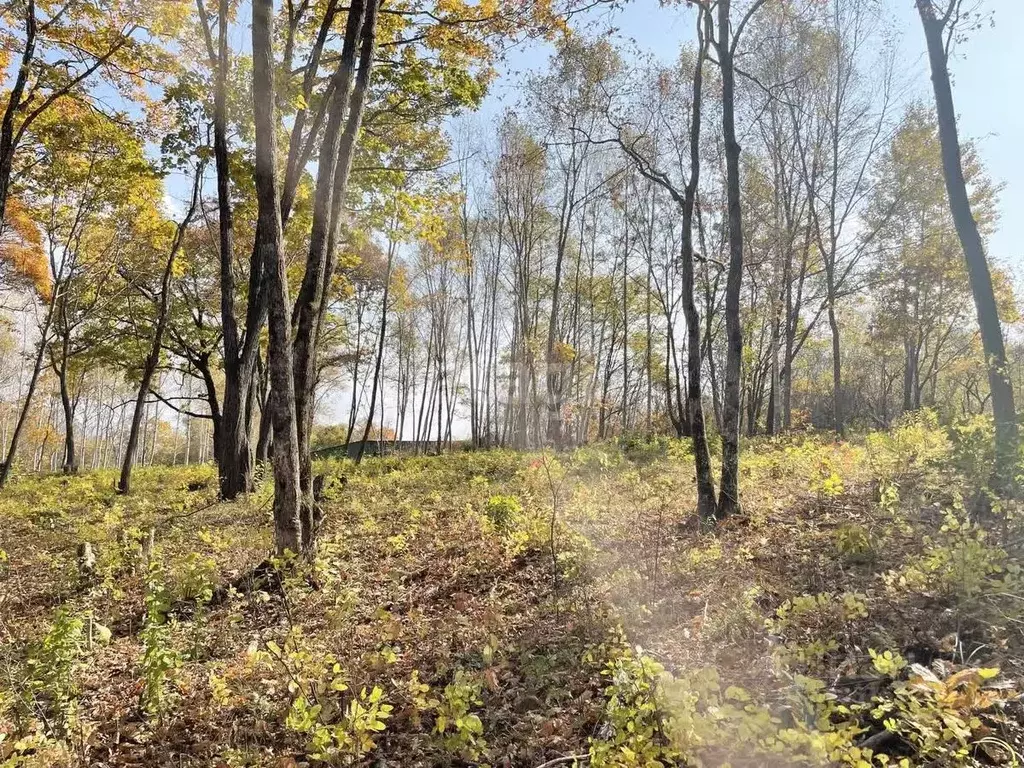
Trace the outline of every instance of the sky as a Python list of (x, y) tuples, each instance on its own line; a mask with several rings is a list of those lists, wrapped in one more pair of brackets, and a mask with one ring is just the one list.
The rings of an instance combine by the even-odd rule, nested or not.
[[(1014, 268), (1018, 278), (1024, 278), (1024, 84), (1024, 0), (983, 0), (982, 8), (992, 19), (957, 47), (950, 67), (962, 141), (975, 141), (990, 176), (1003, 185), (1000, 226), (989, 242), (990, 257)], [(678, 3), (665, 7), (656, 0), (632, 0), (613, 13), (605, 11), (588, 19), (593, 34), (609, 30), (619, 42), (633, 41), (638, 49), (648, 51), (667, 63), (675, 58), (681, 47), (693, 39), (693, 12)], [(914, 0), (877, 0), (899, 39), (901, 79), (909, 88), (909, 96), (933, 102), (924, 39)], [(545, 68), (552, 49), (545, 44), (535, 43), (520, 45), (509, 54), (477, 118), (486, 126), (506, 107), (514, 107), (521, 98), (521, 84), (526, 73)]]

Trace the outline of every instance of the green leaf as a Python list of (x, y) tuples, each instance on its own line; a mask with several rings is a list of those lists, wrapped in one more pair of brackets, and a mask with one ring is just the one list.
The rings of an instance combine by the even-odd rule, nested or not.
[(104, 645), (108, 644), (111, 641), (112, 633), (110, 629), (104, 625), (93, 622), (93, 629), (96, 640), (100, 643)]

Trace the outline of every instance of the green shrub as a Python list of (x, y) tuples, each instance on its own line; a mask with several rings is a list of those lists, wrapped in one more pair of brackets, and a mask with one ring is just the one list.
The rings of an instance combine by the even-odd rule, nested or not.
[(666, 735), (662, 693), (663, 667), (639, 649), (621, 648), (613, 653), (600, 674), (608, 681), (604, 691), (606, 699), (605, 720), (600, 738), (591, 738), (589, 752), (590, 764), (596, 768), (624, 768), (634, 766), (659, 766), (678, 757), (678, 753), (672, 748)]
[(992, 473), (994, 462), (994, 427), (992, 417), (988, 414), (980, 414), (956, 423), (952, 429), (952, 462), (968, 481), (977, 481), (979, 485), (986, 484)]
[(943, 677), (920, 665), (914, 665), (908, 680), (895, 684), (890, 696), (876, 697), (876, 705), (870, 714), (877, 720), (881, 720), (887, 730), (899, 735), (914, 747), (917, 759), (923, 764), (935, 762), (958, 765), (971, 764), (972, 746), (989, 731), (980, 718), (982, 714), (995, 710), (1019, 695), (1013, 689), (994, 684), (1000, 670), (996, 668), (966, 668)]
[(968, 519), (963, 510), (955, 508), (946, 511), (944, 522), (938, 535), (925, 537), (925, 549), (923, 554), (911, 558), (900, 568), (886, 573), (883, 578), (890, 589), (924, 592), (943, 596), (965, 603), (985, 594), (1000, 593), (1022, 594), (1022, 575), (1020, 565), (1001, 548), (990, 543), (990, 534), (984, 527)]
[(332, 655), (310, 647), (307, 643), (301, 626), (293, 626), (281, 645), (272, 640), (266, 642), (263, 649), (251, 649), (251, 661), (272, 675), (264, 680), (270, 695), (286, 692), (288, 697), (285, 724), (291, 731), (307, 735), (311, 758), (333, 765), (359, 765), (376, 746), (376, 735), (385, 730), (394, 707), (384, 699), (384, 690), (377, 686), (362, 687), (357, 695), (351, 691), (347, 674)]
[(39, 718), (50, 735), (59, 738), (64, 738), (75, 716), (79, 691), (77, 677), (87, 645), (85, 629), (86, 621), (62, 607), (57, 613), (55, 620), (44, 638), (31, 649), (27, 662), (28, 679), (24, 689), (24, 703), (28, 712)]
[(817, 669), (827, 656), (838, 649), (842, 638), (849, 635), (852, 622), (865, 618), (868, 614), (865, 594), (847, 592), (839, 594), (825, 592), (812, 595), (805, 594), (785, 601), (776, 611), (775, 617), (767, 619), (765, 623), (766, 630), (781, 642), (776, 651), (776, 658), (785, 667), (797, 665), (805, 669)]
[(875, 551), (875, 543), (869, 529), (862, 525), (854, 523), (847, 523), (839, 527), (836, 531), (834, 537), (837, 552), (851, 563), (862, 563), (872, 561)]
[(145, 604), (146, 610), (145, 622), (140, 634), (143, 646), (141, 666), (143, 685), (141, 696), (142, 707), (149, 716), (159, 718), (165, 711), (168, 704), (167, 683), (171, 674), (178, 667), (180, 659), (172, 643), (171, 631), (166, 616), (171, 604), (170, 593), (165, 584), (164, 571), (156, 559), (152, 558), (149, 563), (146, 578)]
[(511, 532), (522, 522), (523, 508), (518, 498), (513, 495), (494, 495), (488, 498), (485, 507), (485, 515), (496, 531), (504, 535)]
[(479, 715), (472, 711), (484, 704), (481, 698), (482, 686), (479, 676), (461, 669), (456, 671), (453, 681), (446, 685), (442, 695), (436, 706), (434, 733), (440, 736), (444, 750), (465, 760), (476, 761), (480, 758), (487, 746), (483, 733), (483, 725)]

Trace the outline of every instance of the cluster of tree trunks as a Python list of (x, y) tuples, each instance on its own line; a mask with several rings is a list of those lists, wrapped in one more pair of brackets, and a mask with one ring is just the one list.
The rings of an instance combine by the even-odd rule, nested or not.
[[(838, 307), (877, 232), (848, 236), (872, 166), (887, 143), (888, 82), (874, 117), (857, 101), (858, 16), (832, 0), (827, 102), (809, 111), (798, 88), (767, 93), (757, 125), (771, 158), (773, 259), (766, 297), (750, 289), (750, 312), (767, 307), (760, 337), (746, 339), (755, 359), (745, 365), (743, 313), (746, 245), (753, 227), (744, 217), (741, 152), (736, 126), (737, 77), (763, 83), (734, 64), (738, 46), (766, 0), (746, 2), (737, 24), (732, 0), (696, 1), (698, 42), (685, 136), (675, 149), (687, 171), (681, 183), (648, 155), (649, 140), (613, 123), (614, 139), (595, 139), (594, 94), (579, 94), (581, 107), (554, 105), (570, 139), (559, 156), (557, 214), (550, 212), (552, 270), (541, 279), (546, 150), (510, 120), (499, 129), (500, 157), (493, 170), (496, 217), (485, 226), (462, 205), (462, 246), (490, 237), (496, 244), (492, 261), (480, 270), (493, 288), (506, 278), (513, 301), (504, 400), (500, 396), (496, 290), (479, 296), (475, 267), (442, 260), (424, 271), (430, 320), (418, 405), (417, 375), (402, 316), (389, 323), (398, 244), (389, 240), (375, 337), (364, 344), (362, 307), (357, 317), (347, 442), (358, 439), (360, 460), (383, 402), (385, 345), (396, 323), (398, 437), (411, 413), (417, 442), (436, 434), (436, 448), (449, 441), (463, 375), (468, 370), (471, 444), (560, 447), (610, 433), (617, 415), (622, 433), (639, 426), (651, 433), (655, 409), (653, 296), (661, 297), (666, 332), (663, 378), (665, 412), (677, 434), (693, 440), (699, 518), (708, 524), (739, 511), (740, 426), (752, 433), (763, 417), (767, 434), (791, 427), (794, 361), (818, 320), (827, 321), (831, 351), (831, 425), (840, 436), (847, 427), (849, 399), (843, 380), (843, 344)], [(169, 330), (175, 264), (200, 203), (204, 164), (196, 167), (190, 207), (176, 229), (156, 287), (135, 286), (153, 309), (154, 322), (135, 397), (118, 489), (127, 494), (143, 424), (163, 351), (172, 346), (204, 380), (221, 495), (228, 500), (252, 489), (254, 461), (269, 460), (273, 468), (275, 536), (279, 552), (313, 553), (321, 521), (311, 447), (323, 330), (338, 253), (345, 236), (345, 205), (374, 65), (380, 0), (328, 1), (303, 62), (294, 62), (297, 19), (275, 32), (274, 0), (252, 2), (254, 177), (258, 210), (244, 291), (240, 291), (229, 141), (230, 1), (195, 1), (214, 86), (212, 116), (223, 384), (214, 376), (216, 350)], [(947, 201), (962, 250), (979, 326), (996, 426), (996, 490), (1009, 493), (1015, 483), (1018, 437), (1013, 391), (991, 273), (965, 178), (948, 68), (948, 49), (958, 21), (958, 0), (916, 0), (929, 54)], [(51, 278), (22, 409), (11, 433), (0, 484), (7, 483), (41, 375), (48, 363), (56, 377), (64, 424), (64, 472), (77, 472), (75, 360), (83, 344), (75, 332), (100, 299), (71, 289), (79, 267), (73, 232), (47, 238)], [(24, 47), (0, 122), (0, 221), (8, 208), (15, 155), (32, 123), (130, 46), (134, 26), (43, 93), (33, 73), (47, 57), (36, 50), (53, 20), (40, 21), (34, 0), (27, 0)], [(724, 204), (720, 270), (713, 276), (700, 203), (705, 67), (714, 64), (719, 75)], [(630, 273), (629, 252), (653, 243), (655, 190), (668, 194), (679, 216), (678, 301), (652, 288), (661, 277), (649, 257), (645, 276)], [(317, 156), (310, 236), (298, 294), (290, 296), (283, 243), (303, 170)], [(609, 269), (609, 297), (600, 297), (594, 263), (596, 212), (592, 196), (615, 185), (622, 214), (621, 252)], [(941, 344), (904, 334), (903, 409), (920, 408), (925, 387), (935, 387)], [(595, 185), (588, 177), (590, 154), (601, 144), (615, 145), (650, 188), (649, 202), (621, 168)], [(302, 73), (300, 101), (282, 158), (276, 141), (282, 127), (275, 107), (281, 71)], [(644, 285), (646, 403), (629, 357), (640, 311), (629, 300), (633, 283)], [(317, 81), (326, 43), (341, 13), (345, 14), (344, 37), (334, 70), (325, 85)], [(366, 349), (373, 357), (367, 420), (355, 435), (361, 358)], [(776, 36), (764, 58), (774, 80), (786, 81), (785, 35)], [(721, 476), (716, 493), (707, 434), (712, 419), (722, 439)], [(715, 360), (716, 309), (724, 323), (724, 355)], [(589, 328), (592, 371), (576, 355)], [(589, 405), (574, 423), (563, 415), (569, 401)], [(806, 292), (818, 256), (822, 293)], [(674, 338), (678, 307), (686, 324), (685, 340)], [(705, 376), (710, 380), (712, 414), (705, 418)], [(616, 308), (598, 319), (594, 308), (602, 299)], [(461, 282), (466, 306), (458, 310), (453, 291)], [(274, 55), (277, 38), (286, 39), (284, 62)], [(884, 369), (884, 393), (900, 374)], [(265, 360), (259, 349), (264, 327), (269, 339)], [(882, 210), (873, 221), (881, 229), (888, 213)], [(685, 342), (685, 374), (677, 348)], [(551, 302), (542, 315), (540, 292)]]

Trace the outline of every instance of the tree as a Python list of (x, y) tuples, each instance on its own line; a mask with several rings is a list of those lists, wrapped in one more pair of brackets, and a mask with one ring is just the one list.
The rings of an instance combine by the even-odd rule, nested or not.
[(321, 512), (313, 495), (312, 461), (309, 444), (313, 423), (317, 345), (327, 305), (326, 295), (336, 256), (338, 233), (369, 87), (377, 38), (378, 0), (367, 0), (364, 7), (358, 0), (351, 5), (339, 67), (334, 77), (337, 81), (331, 100), (317, 171), (311, 239), (302, 281), (295, 304), (295, 337), (293, 353), (293, 372), (298, 446), (302, 488), (301, 540), (303, 553), (312, 551)]
[[(947, 200), (937, 123), (933, 112), (914, 104), (908, 111), (882, 159), (869, 211), (868, 225), (878, 231), (874, 280), (879, 304), (872, 323), (878, 336), (885, 336), (903, 352), (903, 411), (916, 410), (924, 405), (939, 407), (936, 397), (941, 370), (954, 365), (965, 347), (972, 354), (973, 333), (963, 333), (972, 307), (970, 285)], [(996, 217), (995, 204), (997, 189), (985, 176), (975, 151), (967, 146), (964, 153), (964, 175), (971, 189), (972, 207), (982, 231), (990, 231)]]
[[(387, 241), (385, 264), (383, 274), (377, 344), (371, 389), (369, 409), (356, 457), (356, 464), (361, 463), (371, 431), (375, 428), (374, 419), (378, 401), (378, 393), (382, 388), (382, 371), (387, 339), (388, 321), (392, 308), (392, 284), (395, 280), (397, 252), (400, 242), (408, 237), (410, 228), (416, 226), (415, 217), (429, 205), (404, 185), (388, 196), (381, 212), (385, 221), (383, 227)], [(437, 235), (436, 228), (428, 225), (419, 227), (421, 232), (425, 230), (428, 241)], [(455, 253), (465, 249), (464, 244), (456, 244)], [(344, 442), (349, 443), (353, 423), (350, 419), (350, 431)], [(353, 377), (353, 398), (355, 395), (355, 377)]]
[(266, 311), (266, 293), (262, 284), (264, 267), (254, 246), (250, 266), (249, 293), (242, 332), (236, 313), (235, 218), (231, 196), (231, 167), (228, 142), (228, 75), (231, 64), (231, 54), (228, 43), (229, 26), (232, 8), (229, 0), (219, 0), (216, 18), (216, 38), (213, 31), (214, 20), (210, 18), (203, 0), (196, 0), (201, 31), (214, 81), (212, 114), (217, 194), (220, 307), (223, 340), (224, 390), (215, 426), (217, 431), (216, 452), (222, 498), (231, 499), (251, 487), (251, 463), (246, 403), (249, 398), (259, 345), (259, 336)]
[(64, 471), (77, 471), (78, 455), (75, 439), (75, 412), (78, 399), (72, 379), (81, 358), (112, 333), (108, 311), (119, 298), (119, 281), (113, 278), (130, 257), (131, 242), (146, 237), (160, 189), (151, 164), (144, 156), (142, 140), (135, 131), (69, 99), (37, 120), (33, 137), (35, 158), (20, 181), (18, 194), (41, 223), (42, 241), (47, 254), (46, 306), (38, 327), (40, 339), (22, 415), (12, 437), (0, 485), (10, 470), (43, 363), (48, 358), (57, 378), (64, 421)]
[(25, 0), (8, 5), (4, 10), (5, 32), (0, 42), (6, 61), (12, 57), (16, 62), (0, 120), (0, 221), (4, 221), (12, 184), (18, 172), (16, 162), (19, 151), (38, 121), (71, 100), (99, 114), (105, 114), (105, 100), (96, 84), (101, 83), (145, 103), (146, 97), (138, 73), (157, 79), (174, 68), (174, 58), (160, 45), (180, 28), (183, 4), (179, 2), (160, 3), (145, 7), (117, 0), (100, 8), (89, 2), (73, 2), (57, 5)]
[(558, 53), (553, 57), (550, 73), (531, 82), (530, 89), (541, 111), (541, 128), (551, 156), (550, 163), (558, 176), (557, 223), (554, 234), (554, 269), (545, 343), (546, 423), (546, 441), (557, 447), (563, 443), (563, 418), (562, 409), (566, 386), (566, 373), (575, 354), (573, 348), (563, 337), (562, 321), (563, 282), (570, 243), (588, 204), (602, 189), (606, 181), (586, 179), (588, 172), (593, 174), (595, 164), (590, 156), (594, 146), (587, 138), (594, 133), (600, 118), (600, 94), (618, 66), (617, 57), (606, 42), (588, 45), (570, 37), (561, 43)]
[(717, 517), (723, 518), (740, 510), (738, 480), (741, 371), (743, 343), (740, 309), (744, 253), (740, 171), (740, 149), (735, 130), (735, 54), (745, 28), (764, 0), (753, 0), (733, 32), (731, 25), (731, 0), (718, 0), (716, 33), (712, 38), (722, 78), (722, 133), (725, 147), (729, 248), (725, 309), (727, 340), (726, 373), (722, 421), (722, 474), (720, 484)]
[[(711, 19), (707, 8), (699, 5), (696, 25), (699, 47), (691, 64), (684, 59), (679, 69), (684, 73), (691, 69), (689, 88), (673, 84), (674, 72), (655, 73), (653, 79), (657, 84), (656, 102), (643, 126), (616, 126), (616, 142), (641, 174), (666, 190), (678, 207), (681, 218), (681, 236), (679, 266), (682, 277), (681, 295), (687, 335), (687, 376), (684, 415), (693, 446), (697, 486), (697, 510), (699, 519), (705, 524), (715, 519), (717, 510), (702, 400), (702, 324), (695, 296), (696, 254), (694, 244), (695, 209), (701, 175), (701, 138), (703, 98), (704, 65), (711, 42)], [(666, 131), (671, 144), (683, 143), (683, 137), (675, 133), (679, 124), (687, 126), (687, 151), (670, 145), (667, 155), (674, 155), (687, 164), (680, 170), (685, 179), (681, 189), (668, 172), (659, 168), (648, 154), (659, 151), (656, 131)], [(672, 99), (682, 99), (682, 115), (674, 114), (671, 104)], [(674, 339), (671, 318), (669, 322), (669, 346), (674, 355)]]
[(987, 367), (995, 427), (996, 468), (992, 482), (995, 491), (1009, 493), (1016, 482), (1015, 473), (1018, 462), (1018, 431), (1012, 386), (1009, 379), (1005, 347), (992, 278), (978, 225), (973, 213), (964, 175), (961, 148), (948, 66), (949, 51), (961, 19), (962, 0), (948, 0), (940, 11), (934, 0), (917, 0), (917, 7), (926, 38), (942, 152), (942, 160), (949, 205), (964, 255), (978, 319)]
[[(311, 233), (294, 309), (285, 312), (277, 304), (288, 299), (287, 273), (280, 252), (285, 209), (276, 212), (282, 224), (276, 225), (267, 207), (276, 195), (279, 204), (288, 202), (290, 152), (284, 177), (284, 193), (271, 160), (276, 155), (272, 130), (276, 130), (275, 104), (260, 103), (274, 98), (277, 72), (294, 73), (291, 57), (298, 24), (293, 10), (286, 21), (284, 63), (280, 69), (272, 53), (273, 3), (253, 6), (255, 147), (257, 196), (260, 210), (249, 282), (259, 270), (267, 271), (264, 282), (270, 296), (270, 340), (268, 354), (273, 409), (287, 412), (274, 417), (275, 473), (282, 506), (278, 511), (278, 549), (312, 552), (321, 513), (313, 495), (312, 459), (309, 450), (315, 399), (318, 343), (343, 224), (358, 141), (371, 99), (382, 94), (371, 89), (378, 35), (388, 35), (388, 44), (403, 49), (402, 66), (385, 68), (380, 81), (386, 87), (373, 115), (381, 124), (373, 126), (377, 135), (392, 123), (397, 133), (407, 132), (425, 113), (436, 120), (441, 113), (480, 100), (487, 77), (485, 64), (493, 54), (487, 37), (515, 31), (524, 14), (510, 7), (451, 4), (434, 12), (428, 7), (414, 7), (387, 17), (386, 24), (377, 0), (353, 3), (348, 10), (342, 47), (324, 93), (318, 99), (323, 122), (315, 181)], [(302, 488), (285, 488), (291, 484), (290, 461), (278, 454), (278, 442), (291, 443), (289, 433), (279, 437), (278, 419), (284, 428), (293, 423)], [(302, 110), (306, 110), (322, 58), (320, 36), (304, 69)], [(284, 530), (294, 522), (287, 508), (292, 497), (302, 501), (294, 531), (290, 535)], [(281, 360), (287, 359), (291, 370), (287, 393), (279, 393), (275, 387), (285, 384)], [(525, 11), (527, 20), (542, 18), (548, 24), (553, 18), (546, 9)], [(309, 128), (307, 145), (321, 135), (321, 124)], [(293, 349), (286, 354), (282, 347), (286, 332), (294, 338)], [(279, 260), (274, 268), (260, 261), (261, 255)], [(380, 141), (368, 142), (370, 150), (381, 152)], [(324, 36), (330, 29), (330, 22), (320, 26)], [(311, 155), (297, 161), (301, 169)]]
[(514, 114), (507, 112), (498, 130), (499, 156), (493, 172), (496, 201), (504, 227), (503, 235), (511, 250), (507, 255), (513, 306), (513, 320), (506, 420), (515, 447), (525, 449), (537, 435), (537, 424), (530, 418), (531, 402), (537, 404), (531, 395), (537, 388), (536, 334), (539, 320), (533, 309), (536, 294), (542, 243), (546, 236), (551, 217), (545, 205), (544, 195), (548, 169), (548, 153)]
[[(844, 429), (841, 339), (837, 307), (850, 279), (872, 240), (871, 233), (851, 239), (847, 234), (867, 196), (871, 166), (885, 145), (889, 121), (892, 61), (885, 53), (877, 70), (882, 73), (878, 82), (868, 78), (862, 70), (861, 60), (865, 54), (873, 11), (858, 3), (831, 0), (826, 20), (816, 32), (818, 42), (806, 64), (816, 85), (811, 94), (814, 116), (810, 127), (814, 136), (801, 139), (801, 155), (804, 180), (808, 188), (809, 213), (815, 240), (822, 257), (825, 280), (825, 306), (831, 335), (833, 392), (833, 424), (835, 431), (841, 435)], [(794, 124), (801, 124), (800, 117), (792, 110)], [(882, 102), (876, 108), (873, 101), (877, 98)]]
[(140, 379), (117, 487), (118, 493), (127, 494), (131, 488), (131, 476), (141, 423), (153, 376), (159, 363), (163, 345), (163, 337), (168, 321), (172, 296), (171, 285), (178, 254), (182, 247), (186, 232), (198, 206), (205, 163), (199, 162), (194, 172), (193, 189), (189, 206), (183, 218), (177, 225), (168, 250), (168, 255), (161, 275), (159, 293), (151, 295), (157, 306), (151, 347), (143, 363)]
[(255, 0), (252, 5), (253, 101), (255, 132), (255, 180), (258, 204), (257, 239), (253, 258), (265, 267), (269, 310), (268, 328), (269, 332), (268, 363), (271, 391), (271, 412), (273, 416), (273, 453), (275, 542), (279, 553), (302, 551), (303, 536), (300, 517), (299, 453), (295, 388), (292, 367), (291, 305), (282, 240), (282, 229), (276, 140), (277, 122), (274, 112), (275, 98), (275, 64), (273, 54), (273, 0)]

